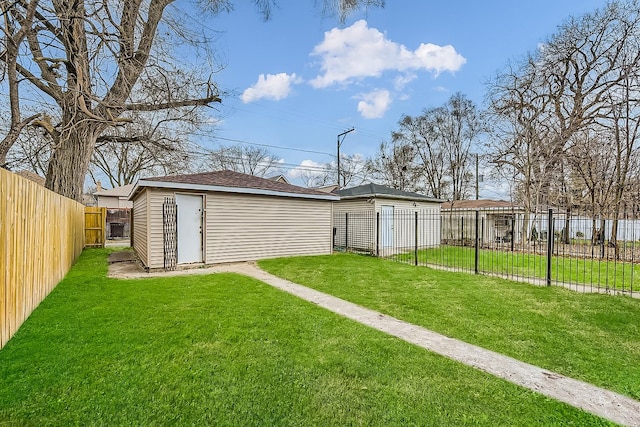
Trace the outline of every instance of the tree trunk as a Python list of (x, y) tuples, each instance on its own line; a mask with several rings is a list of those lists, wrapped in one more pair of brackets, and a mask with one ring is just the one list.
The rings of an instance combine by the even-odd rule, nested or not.
[(69, 127), (70, 131), (62, 133), (57, 141), (47, 170), (45, 186), (52, 191), (77, 201), (81, 203), (86, 175), (99, 131), (98, 130), (99, 125), (91, 121), (84, 121)]

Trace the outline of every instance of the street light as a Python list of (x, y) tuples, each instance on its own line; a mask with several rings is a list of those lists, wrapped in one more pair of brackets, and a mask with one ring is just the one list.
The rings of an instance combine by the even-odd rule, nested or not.
[[(348, 130), (337, 135), (337, 190), (340, 190), (340, 148), (343, 141), (347, 134), (355, 130), (355, 128), (352, 128)], [(342, 141), (341, 139), (342, 136)]]

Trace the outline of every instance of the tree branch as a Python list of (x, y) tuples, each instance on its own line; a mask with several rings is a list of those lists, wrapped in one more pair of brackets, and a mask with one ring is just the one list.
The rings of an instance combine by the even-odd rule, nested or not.
[(222, 99), (216, 95), (211, 95), (205, 98), (169, 102), (156, 104), (140, 103), (136, 103), (124, 105), (122, 108), (127, 111), (155, 111), (176, 108), (192, 106), (205, 106), (215, 102), (220, 103)]

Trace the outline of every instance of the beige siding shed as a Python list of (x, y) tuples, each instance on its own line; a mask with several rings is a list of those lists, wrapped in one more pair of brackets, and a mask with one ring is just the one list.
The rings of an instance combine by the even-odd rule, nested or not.
[(416, 241), (419, 248), (438, 247), (441, 240), (441, 221), (440, 210), (442, 201), (419, 194), (402, 191), (376, 184), (366, 184), (338, 191), (341, 200), (334, 203), (334, 246), (381, 255), (386, 255), (407, 250), (416, 246)]
[[(277, 181), (255, 177), (230, 171), (221, 171), (209, 173), (152, 178), (139, 181), (131, 196), (134, 203), (134, 248), (147, 268), (154, 269), (164, 268), (165, 251), (163, 225), (163, 204), (166, 198), (173, 198), (177, 195), (198, 196), (202, 201), (202, 261), (196, 264), (210, 264), (245, 261), (284, 256), (326, 254), (332, 252), (332, 202), (338, 200), (337, 196)], [(178, 205), (178, 217), (182, 213)]]

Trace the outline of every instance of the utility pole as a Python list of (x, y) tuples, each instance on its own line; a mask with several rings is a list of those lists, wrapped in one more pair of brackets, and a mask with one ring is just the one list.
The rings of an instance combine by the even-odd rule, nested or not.
[(348, 130), (337, 135), (337, 190), (340, 190), (340, 171), (341, 173), (340, 166), (340, 148), (343, 141), (347, 134), (355, 130), (355, 128), (352, 128)]

